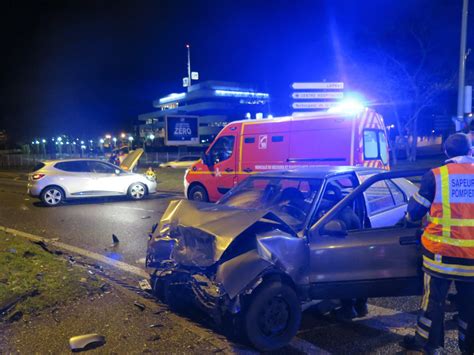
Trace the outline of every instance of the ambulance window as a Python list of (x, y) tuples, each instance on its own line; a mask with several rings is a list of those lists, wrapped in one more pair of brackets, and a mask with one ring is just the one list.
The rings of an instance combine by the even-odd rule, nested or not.
[(388, 146), (385, 134), (384, 132), (379, 132), (378, 137), (379, 135), (379, 137), (380, 157), (384, 165), (388, 163)]
[(228, 159), (232, 156), (234, 146), (235, 136), (221, 136), (215, 143), (211, 148), (209, 153), (213, 163), (214, 164), (224, 161)]
[(272, 142), (283, 142), (284, 137), (282, 136), (272, 136)]
[(363, 138), (364, 140), (364, 158), (367, 159), (377, 159), (379, 155), (377, 137), (377, 131), (373, 130), (366, 130), (365, 129)]
[(255, 137), (247, 137), (244, 139), (244, 143), (254, 143), (255, 141)]

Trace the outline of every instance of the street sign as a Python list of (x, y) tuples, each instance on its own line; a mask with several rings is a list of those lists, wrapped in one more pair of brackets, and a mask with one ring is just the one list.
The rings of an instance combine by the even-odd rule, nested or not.
[(199, 144), (199, 120), (197, 116), (165, 116), (165, 145), (192, 145)]
[(328, 89), (328, 90), (332, 89), (337, 90), (344, 89), (344, 83), (342, 82), (296, 82), (292, 84), (292, 88), (296, 90), (303, 89)]
[(293, 109), (327, 109), (335, 106), (339, 103), (337, 102), (295, 102), (291, 105)]
[(342, 99), (344, 95), (343, 92), (295, 92), (291, 95), (293, 99)]
[(197, 72), (192, 72), (191, 75), (191, 79), (194, 80), (199, 80), (199, 73)]
[(188, 77), (184, 77), (183, 80), (183, 87), (188, 87), (189, 85), (189, 79)]

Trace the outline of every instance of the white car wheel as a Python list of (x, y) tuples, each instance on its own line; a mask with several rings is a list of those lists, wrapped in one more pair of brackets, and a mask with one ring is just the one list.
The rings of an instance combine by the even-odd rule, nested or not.
[(146, 189), (144, 185), (140, 183), (136, 183), (136, 184), (131, 185), (129, 189), (129, 195), (132, 199), (139, 200), (143, 198), (146, 194)]
[(63, 198), (63, 192), (57, 187), (47, 187), (42, 193), (41, 200), (48, 206), (56, 206), (60, 204), (62, 202)]

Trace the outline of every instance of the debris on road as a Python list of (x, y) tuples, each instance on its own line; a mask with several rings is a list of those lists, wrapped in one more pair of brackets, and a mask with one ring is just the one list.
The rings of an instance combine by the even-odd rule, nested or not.
[(148, 280), (146, 279), (142, 279), (144, 280), (139, 281), (139, 285), (140, 289), (144, 291), (148, 291), (152, 289), (152, 288)]
[(159, 328), (163, 327), (163, 324), (152, 324), (148, 327), (151, 328)]
[(105, 344), (105, 337), (97, 334), (88, 334), (72, 337), (71, 337), (69, 341), (70, 347), (72, 351), (76, 351), (89, 350), (100, 346)]
[(116, 235), (114, 234), (112, 234), (112, 236), (113, 246), (117, 245), (120, 241)]
[(144, 304), (140, 303), (137, 300), (136, 302), (135, 300), (134, 305), (142, 311), (144, 311), (145, 307), (146, 308)]
[(144, 216), (140, 219), (147, 219), (151, 218), (151, 216)]

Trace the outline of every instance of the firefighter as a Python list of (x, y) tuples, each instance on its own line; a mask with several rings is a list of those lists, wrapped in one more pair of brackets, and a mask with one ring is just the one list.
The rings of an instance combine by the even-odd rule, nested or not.
[(459, 348), (463, 354), (474, 354), (474, 211), (474, 159), (472, 155), (470, 138), (466, 135), (459, 132), (448, 137), (445, 144), (445, 152), (448, 158), (445, 165), (431, 170), (422, 178), (420, 189), (409, 201), (407, 217), (408, 221), (419, 221), (427, 212), (427, 223), (422, 238), (424, 281), (424, 292), (415, 335), (405, 337), (403, 343), (406, 349), (430, 354), (439, 352), (444, 346), (444, 306), (450, 286), (454, 281), (458, 294), (456, 298), (459, 312), (458, 322)]

